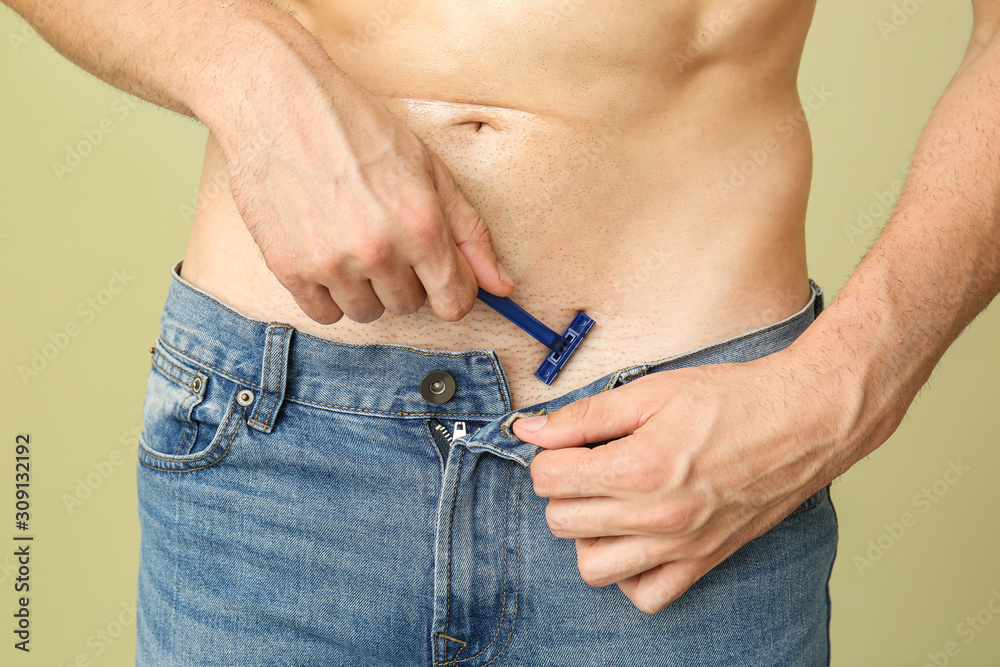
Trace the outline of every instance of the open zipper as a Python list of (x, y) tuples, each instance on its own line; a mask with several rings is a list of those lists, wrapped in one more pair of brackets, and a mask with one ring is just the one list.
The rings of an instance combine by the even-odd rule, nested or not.
[(442, 424), (439, 421), (435, 420), (433, 425), (435, 430), (436, 430), (444, 436), (449, 444), (452, 444), (455, 440), (463, 438), (467, 435), (467, 427), (465, 421), (459, 421), (455, 422), (453, 432), (451, 432)]

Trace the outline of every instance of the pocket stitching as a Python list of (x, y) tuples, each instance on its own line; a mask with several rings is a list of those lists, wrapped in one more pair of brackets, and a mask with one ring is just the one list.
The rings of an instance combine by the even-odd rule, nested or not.
[[(167, 472), (189, 472), (206, 468), (216, 464), (226, 456), (236, 436), (240, 431), (239, 423), (233, 428), (233, 420), (241, 422), (246, 415), (247, 408), (243, 407), (242, 411), (235, 408), (238, 404), (233, 393), (226, 416), (222, 420), (217, 430), (217, 435), (202, 454), (193, 458), (169, 458), (154, 450), (145, 442), (141, 434), (139, 438), (140, 446), (140, 463), (151, 469)], [(233, 431), (222, 452), (212, 461), (204, 465), (193, 467), (184, 467), (180, 469), (173, 469), (152, 465), (143, 458), (149, 458), (184, 466), (209, 458), (219, 450), (228, 428)]]
[[(239, 427), (232, 429), (232, 434), (223, 451), (216, 459), (211, 462), (201, 466), (179, 469), (172, 469), (154, 466), (149, 464), (140, 457), (140, 463), (148, 468), (165, 472), (179, 473), (190, 472), (207, 468), (216, 464), (224, 458), (228, 452), (236, 436), (240, 431)], [(218, 450), (221, 443), (217, 442), (215, 445), (210, 447), (203, 455), (193, 459), (179, 461), (175, 459), (168, 459), (154, 454), (143, 442), (140, 435), (140, 442), (142, 453), (148, 457), (164, 461), (175, 461), (176, 463), (183, 464), (203, 460)], [(233, 418), (238, 412), (233, 411), (229, 419), (225, 420), (224, 425), (219, 427), (222, 431), (229, 426)], [(245, 407), (241, 416), (245, 416)]]

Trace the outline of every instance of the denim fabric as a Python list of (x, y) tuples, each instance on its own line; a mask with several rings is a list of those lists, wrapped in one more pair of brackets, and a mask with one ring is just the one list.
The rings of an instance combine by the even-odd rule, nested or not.
[[(181, 279), (175, 265), (148, 380), (138, 467), (139, 512), (141, 523), (137, 664), (143, 667), (288, 665), (293, 666), (624, 666), (827, 665), (829, 660), (829, 577), (836, 550), (837, 525), (827, 488), (816, 493), (771, 531), (741, 548), (662, 612), (651, 616), (638, 611), (616, 586), (590, 587), (578, 573), (574, 541), (553, 537), (545, 521), (546, 500), (534, 494), (528, 465), (538, 449), (510, 433), (511, 399), (503, 370), (493, 350), (441, 351), (397, 345), (362, 345), (320, 339), (284, 324), (249, 319)], [(523, 412), (555, 409), (579, 397), (605, 391), (645, 374), (686, 366), (754, 359), (786, 347), (810, 324), (822, 307), (822, 293), (813, 285), (813, 299), (801, 312), (779, 323), (686, 354), (625, 368)], [(422, 377), (434, 370), (448, 371), (457, 381), (454, 398), (438, 406), (425, 401), (418, 389)], [(457, 421), (466, 422), (466, 437), (451, 440)]]

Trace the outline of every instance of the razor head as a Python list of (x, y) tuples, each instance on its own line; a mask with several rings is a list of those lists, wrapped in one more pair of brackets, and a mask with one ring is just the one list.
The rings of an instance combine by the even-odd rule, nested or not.
[(551, 351), (534, 374), (549, 386), (554, 381), (558, 373), (565, 365), (592, 327), (595, 321), (582, 311), (578, 311), (575, 317), (562, 336), (563, 342), (561, 349)]

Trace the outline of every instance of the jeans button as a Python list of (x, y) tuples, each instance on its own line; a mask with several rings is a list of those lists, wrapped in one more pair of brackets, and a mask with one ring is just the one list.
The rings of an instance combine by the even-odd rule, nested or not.
[(448, 373), (444, 371), (436, 370), (425, 375), (420, 384), (420, 393), (425, 400), (432, 404), (443, 404), (452, 398), (455, 394), (456, 386), (454, 378)]

